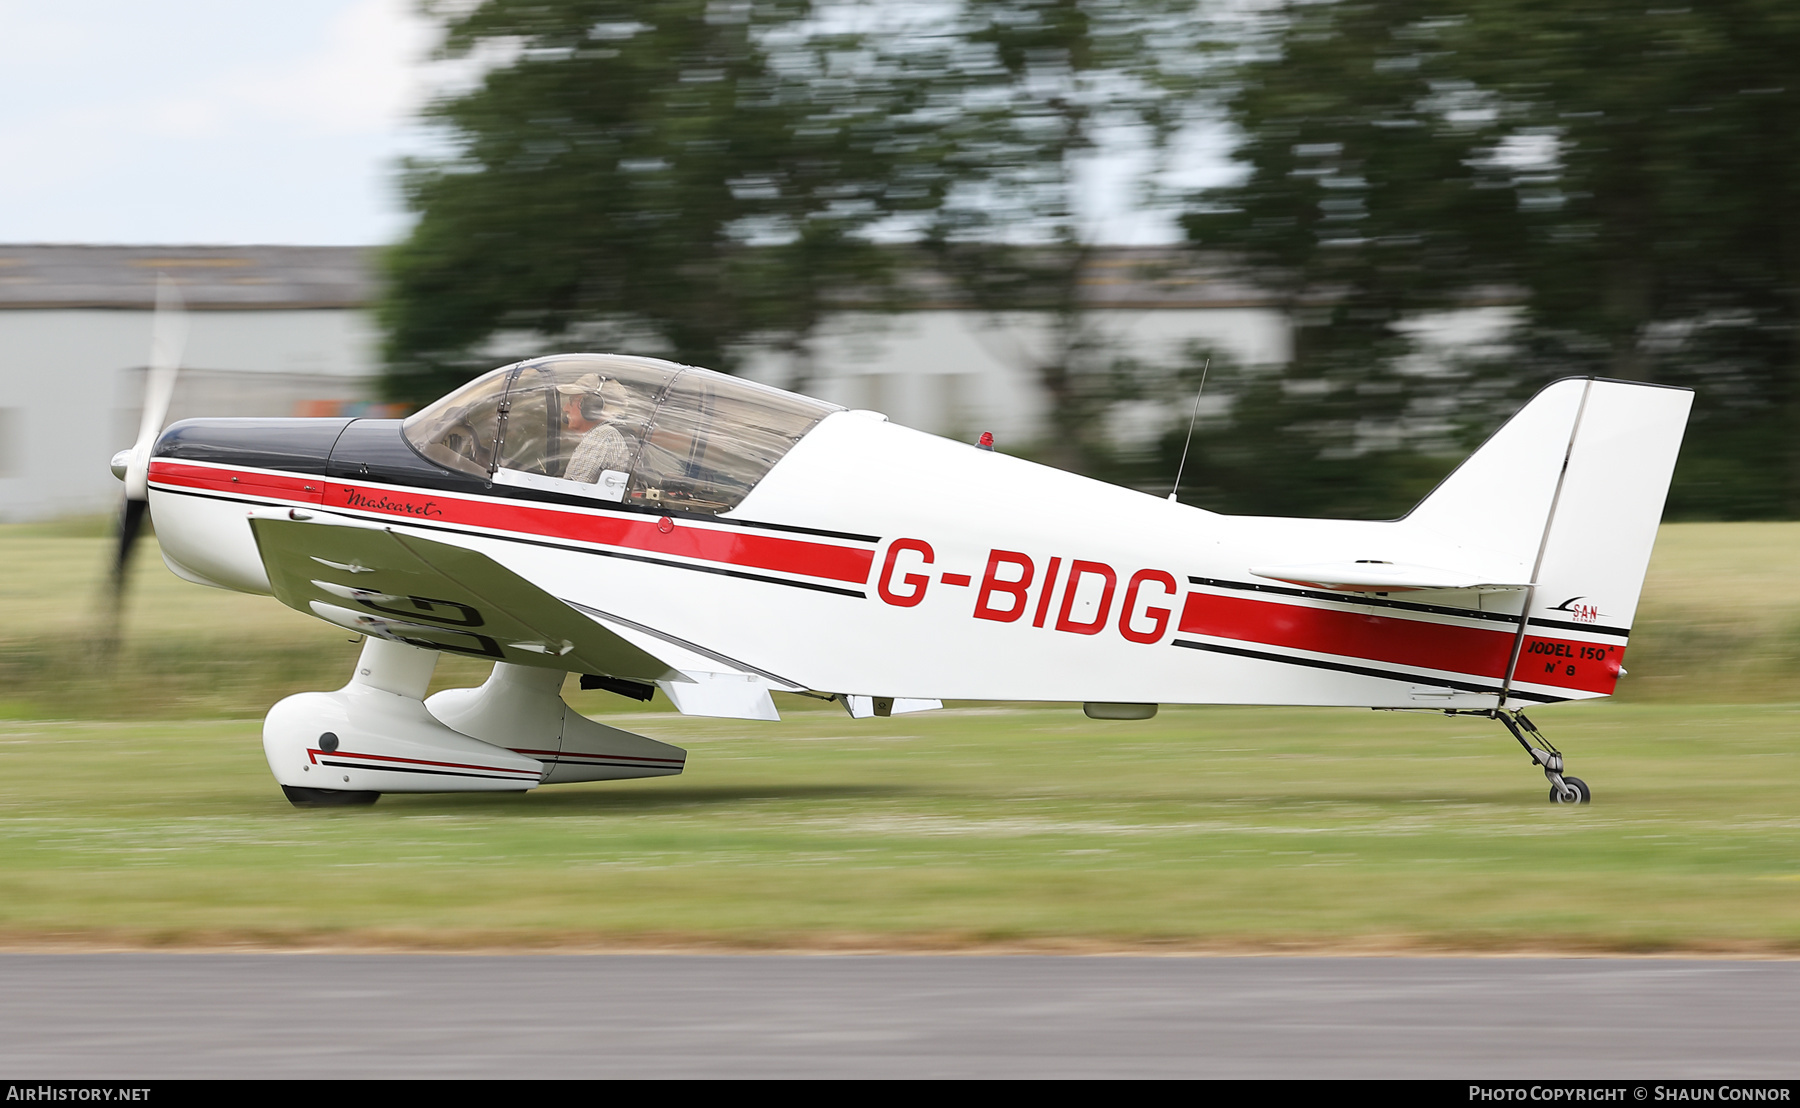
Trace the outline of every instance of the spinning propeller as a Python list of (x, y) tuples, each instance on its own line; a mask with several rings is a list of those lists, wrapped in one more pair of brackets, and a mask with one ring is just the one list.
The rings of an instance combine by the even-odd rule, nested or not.
[(126, 484), (113, 571), (113, 604), (115, 624), (122, 604), (128, 561), (148, 510), (148, 468), (154, 444), (160, 434), (173, 393), (187, 330), (187, 321), (182, 298), (173, 281), (166, 276), (159, 276), (153, 321), (150, 359), (146, 379), (141, 423), (135, 445), (114, 455), (111, 470)]

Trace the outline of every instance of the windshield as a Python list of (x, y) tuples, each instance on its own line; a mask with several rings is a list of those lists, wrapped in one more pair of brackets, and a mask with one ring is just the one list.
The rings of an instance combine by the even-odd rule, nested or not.
[(522, 363), (488, 373), (410, 417), (404, 425), (409, 442), (429, 461), (501, 484), (595, 499), (711, 514), (733, 509), (789, 448), (836, 406), (714, 372), (653, 359), (608, 355), (567, 355)]

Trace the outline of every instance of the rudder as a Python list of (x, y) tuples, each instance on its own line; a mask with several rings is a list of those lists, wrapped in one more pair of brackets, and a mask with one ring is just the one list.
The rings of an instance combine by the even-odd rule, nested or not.
[(1531, 585), (1524, 598), (1527, 620), (1508, 667), (1508, 690), (1534, 695), (1501, 706), (1610, 695), (1616, 682), (1692, 400), (1692, 390), (1595, 378), (1561, 380), (1545, 388), (1416, 508), (1406, 520), (1521, 567)]

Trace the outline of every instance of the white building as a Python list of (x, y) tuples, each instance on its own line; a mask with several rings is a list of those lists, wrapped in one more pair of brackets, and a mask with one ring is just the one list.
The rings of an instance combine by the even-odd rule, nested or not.
[[(1004, 444), (1031, 444), (1044, 434), (1048, 401), (1038, 384), (1038, 367), (1058, 357), (1047, 316), (1021, 311), (997, 316), (972, 311), (960, 304), (945, 282), (924, 276), (915, 281), (911, 309), (892, 313), (847, 313), (829, 318), (812, 342), (807, 392), (845, 406), (880, 411), (899, 423), (951, 437), (969, 437), (987, 429)], [(1292, 357), (1288, 319), (1270, 295), (1215, 272), (1199, 269), (1174, 249), (1137, 247), (1104, 250), (1082, 282), (1088, 338), (1108, 356), (1132, 356), (1148, 363), (1175, 364), (1193, 343), (1225, 352), (1241, 365), (1281, 365)], [(750, 359), (744, 374), (782, 387), (802, 374), (790, 360), (772, 354)]]
[(0, 520), (25, 520), (112, 510), (121, 490), (108, 468), (109, 457), (136, 437), (158, 273), (176, 281), (190, 312), (182, 372), (169, 418), (219, 414), (267, 415), (328, 414), (367, 399), (378, 367), (378, 339), (369, 310), (371, 296), (370, 251), (360, 248), (260, 247), (137, 247), (0, 245)]
[[(0, 520), (14, 521), (112, 510), (121, 494), (107, 461), (135, 438), (158, 274), (176, 280), (189, 312), (187, 343), (170, 420), (199, 415), (392, 414), (372, 404), (379, 367), (379, 337), (373, 316), (373, 250), (347, 247), (137, 247), (0, 245)], [(1046, 404), (1033, 375), (1046, 350), (1044, 319), (1027, 313), (992, 319), (928, 291), (916, 309), (900, 313), (849, 313), (829, 319), (812, 345), (807, 392), (844, 405), (886, 411), (895, 422), (964, 437), (989, 429), (1006, 445), (1031, 442), (1041, 431)], [(1284, 363), (1290, 351), (1286, 318), (1268, 298), (1240, 284), (1182, 266), (1173, 251), (1134, 248), (1107, 251), (1086, 280), (1091, 327), (1121, 353), (1166, 362), (1197, 340), (1248, 364)], [(750, 359), (745, 374), (780, 386), (795, 382), (796, 364), (772, 353)]]

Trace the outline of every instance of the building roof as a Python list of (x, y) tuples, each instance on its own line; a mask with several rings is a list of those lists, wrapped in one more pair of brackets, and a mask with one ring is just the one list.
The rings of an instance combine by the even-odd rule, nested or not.
[[(1280, 302), (1268, 289), (1256, 286), (1216, 255), (1198, 254), (1177, 246), (1104, 246), (1093, 248), (1081, 278), (1079, 291), (1084, 308), (1096, 310), (1232, 308), (1278, 306)], [(911, 264), (904, 263), (902, 306), (913, 309), (968, 309), (972, 298), (920, 251), (911, 250)], [(1052, 287), (1027, 280), (1009, 292), (1017, 301), (1017, 308), (1045, 307), (1055, 293)], [(1036, 265), (1046, 276), (1056, 263), (1058, 252), (1048, 250)], [(864, 297), (851, 289), (838, 298), (849, 307)], [(1018, 260), (1032, 268), (1031, 248), (1026, 247)], [(1001, 299), (1009, 294), (996, 287)]]
[[(188, 308), (194, 310), (246, 310), (364, 308), (376, 298), (376, 247), (321, 246), (139, 246), (0, 244), (0, 309), (151, 309), (159, 273), (176, 280)], [(1171, 247), (1104, 247), (1095, 251), (1081, 289), (1088, 307), (1102, 309), (1264, 307), (1275, 304), (1273, 297), (1216, 263)], [(921, 260), (906, 280), (905, 306), (914, 309), (968, 307), (951, 281)], [(844, 307), (856, 307), (862, 300), (853, 292), (840, 298)]]
[(0, 245), (0, 310), (93, 308), (148, 309), (154, 306), (158, 274), (166, 274), (176, 282), (188, 308), (196, 310), (244, 310), (358, 308), (367, 306), (375, 296), (375, 248), (319, 246), (101, 246), (41, 244)]

